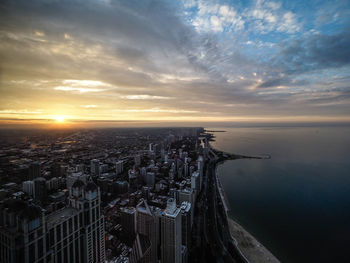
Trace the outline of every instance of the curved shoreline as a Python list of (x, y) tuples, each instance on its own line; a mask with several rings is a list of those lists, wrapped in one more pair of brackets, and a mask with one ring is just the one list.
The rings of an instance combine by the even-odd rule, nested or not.
[(254, 263), (280, 263), (280, 261), (266, 248), (252, 235), (247, 231), (240, 225), (228, 216), (228, 211), (231, 211), (230, 205), (227, 199), (226, 194), (222, 186), (217, 170), (219, 165), (223, 164), (226, 161), (221, 161), (216, 164), (215, 171), (215, 175), (220, 196), (222, 202), (224, 207), (226, 216), (230, 231), (230, 235), (239, 251), (246, 260), (247, 262)]

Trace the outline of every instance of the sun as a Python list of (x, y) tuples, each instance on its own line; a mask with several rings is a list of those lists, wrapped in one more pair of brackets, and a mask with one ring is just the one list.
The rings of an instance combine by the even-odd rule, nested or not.
[(64, 122), (64, 118), (65, 120), (64, 116), (55, 116), (55, 119), (56, 121), (61, 123)]

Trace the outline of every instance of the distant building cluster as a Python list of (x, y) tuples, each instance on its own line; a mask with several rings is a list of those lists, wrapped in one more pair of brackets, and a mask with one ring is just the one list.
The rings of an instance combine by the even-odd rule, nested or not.
[(196, 200), (202, 189), (205, 163), (208, 153), (209, 145), (205, 137), (201, 138), (202, 128), (150, 128), (148, 129), (115, 129), (80, 131), (68, 131), (47, 135), (17, 134), (16, 140), (2, 141), (0, 153), (0, 198), (0, 262), (148, 262), (187, 263), (192, 244), (192, 228), (194, 223)]

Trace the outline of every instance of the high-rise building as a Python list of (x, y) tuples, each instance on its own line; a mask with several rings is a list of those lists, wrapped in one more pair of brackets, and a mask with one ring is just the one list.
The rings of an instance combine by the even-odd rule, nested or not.
[(67, 189), (70, 189), (76, 180), (78, 180), (78, 179), (84, 182), (85, 185), (88, 181), (88, 175), (84, 174), (81, 172), (73, 172), (75, 173), (70, 173), (66, 178), (66, 183)]
[(84, 172), (85, 166), (84, 164), (77, 164), (75, 167), (75, 171), (78, 172)]
[(93, 159), (92, 161), (91, 159), (90, 166), (91, 175), (98, 175), (100, 171), (99, 164), (100, 164), (99, 160), (95, 159)]
[(101, 175), (108, 172), (108, 164), (101, 164), (99, 167), (99, 175)]
[(34, 195), (33, 195), (35, 199), (43, 202), (46, 199), (47, 195), (46, 179), (42, 177), (38, 177), (33, 180), (34, 184)]
[(156, 261), (151, 261), (151, 243), (148, 237), (149, 236), (146, 236), (141, 234), (137, 234), (133, 244), (131, 252), (129, 256), (129, 261), (127, 262), (134, 263), (151, 263)]
[(180, 209), (181, 209), (182, 235), (182, 245), (186, 246), (188, 251), (191, 245), (191, 229), (192, 225), (191, 218), (191, 203), (185, 201), (183, 202), (182, 203)]
[(12, 263), (23, 262), (25, 263), (54, 262), (62, 263), (85, 262), (93, 263), (104, 262), (105, 258), (105, 250), (104, 217), (100, 212), (100, 193), (98, 187), (91, 181), (86, 184), (80, 180), (77, 180), (70, 189), (69, 202), (69, 206), (46, 215), (44, 210), (37, 206), (20, 200), (14, 199), (5, 200), (0, 207), (0, 262)]
[(140, 166), (141, 164), (141, 156), (142, 155), (138, 154), (134, 156), (134, 162), (136, 166)]
[(30, 195), (33, 196), (34, 194), (34, 182), (32, 181), (26, 181), (22, 183), (22, 188), (23, 192), (25, 192)]
[(151, 212), (150, 208), (145, 200), (141, 199), (140, 203), (136, 206), (137, 216), (137, 234), (141, 236), (146, 236), (150, 242), (151, 247), (149, 253), (144, 253), (142, 258), (142, 262), (147, 263), (152, 263), (157, 262), (158, 248), (160, 242), (159, 237), (159, 221), (157, 217)]
[(133, 243), (134, 240), (136, 235), (136, 209), (133, 207), (123, 207), (120, 209), (122, 232), (125, 239), (129, 245)]
[(118, 181), (116, 182), (117, 192), (119, 194), (124, 194), (128, 192), (129, 187), (129, 183), (126, 181)]
[(184, 165), (184, 177), (187, 178), (188, 176), (189, 170), (188, 163), (185, 162)]
[[(104, 262), (105, 258), (105, 240), (104, 217), (100, 210), (100, 190), (92, 180), (88, 181), (87, 184), (78, 179), (69, 190), (70, 192), (69, 198), (70, 208), (64, 208), (67, 209), (76, 208), (70, 212), (69, 211), (67, 218), (69, 218), (72, 214), (74, 217), (74, 226), (77, 231), (76, 234), (80, 235), (79, 240), (79, 251), (73, 252), (79, 254), (79, 261), (72, 261), (75, 262), (87, 262), (91, 263), (98, 262)], [(72, 233), (71, 230), (70, 219), (68, 219), (68, 233)], [(63, 238), (65, 237), (64, 232), (61, 232)], [(78, 229), (76, 229), (77, 225)], [(64, 228), (64, 221), (63, 226)]]
[(194, 191), (190, 188), (185, 188), (181, 190), (178, 190), (177, 193), (177, 203), (182, 204), (183, 202), (187, 202), (191, 204), (191, 227), (193, 223), (194, 213), (194, 195)]
[(155, 179), (155, 173), (153, 172), (147, 172), (146, 175), (146, 181), (145, 179), (147, 186), (154, 187)]
[(61, 165), (60, 163), (55, 162), (51, 165), (50, 169), (51, 167), (50, 171), (51, 169), (51, 176), (54, 177), (58, 177), (62, 176), (62, 172)]
[(204, 163), (203, 156), (199, 156), (197, 161), (197, 165), (199, 174), (200, 182), (200, 191), (202, 188), (203, 177), (204, 167)]
[(192, 173), (191, 180), (191, 187), (194, 192), (194, 203), (196, 200), (196, 198), (198, 194), (200, 191), (200, 180), (198, 171), (196, 171)]
[(39, 162), (33, 162), (29, 167), (28, 174), (29, 172), (28, 177), (29, 178), (27, 179), (32, 180), (36, 178), (41, 176), (41, 170)]
[(116, 174), (119, 175), (123, 172), (123, 161), (117, 161), (116, 164)]
[(1, 213), (0, 222), (0, 262), (13, 263), (22, 262), (26, 263), (33, 262), (39, 262), (39, 260), (45, 260), (47, 252), (46, 245), (46, 239), (45, 218), (44, 213), (41, 208), (33, 204), (29, 204), (21, 200), (13, 199), (9, 199), (4, 201), (0, 208)]
[(181, 214), (180, 209), (176, 207), (176, 202), (174, 198), (169, 198), (167, 202), (167, 206), (162, 215), (161, 220), (161, 262), (174, 263), (180, 263), (182, 260), (181, 251), (182, 253), (182, 241), (181, 234), (182, 236), (181, 227)]

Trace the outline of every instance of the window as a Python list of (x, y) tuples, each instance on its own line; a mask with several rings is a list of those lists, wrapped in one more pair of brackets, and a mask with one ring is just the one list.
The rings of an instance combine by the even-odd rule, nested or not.
[(81, 213), (83, 212), (79, 213), (79, 219), (80, 227), (83, 226), (83, 213)]
[(78, 227), (78, 215), (75, 215), (74, 218), (74, 228), (77, 229)]
[(69, 233), (73, 232), (72, 231), (72, 222), (73, 224), (72, 220), (73, 221), (71, 217), (69, 220)]
[(50, 234), (49, 239), (50, 243), (50, 247), (54, 245), (55, 242), (54, 237), (54, 228), (50, 229)]
[(64, 239), (67, 235), (67, 222), (66, 220), (63, 224), (63, 237)]
[(58, 251), (57, 256), (57, 262), (60, 263), (62, 262), (62, 258), (61, 251)]
[(60, 242), (61, 240), (61, 227), (59, 224), (56, 228), (56, 242)]
[(43, 244), (44, 246), (43, 241), (43, 240), (41, 237), (38, 241), (38, 258), (41, 258), (43, 255)]
[(32, 243), (29, 247), (29, 261), (30, 263), (34, 263), (35, 261), (35, 243)]

